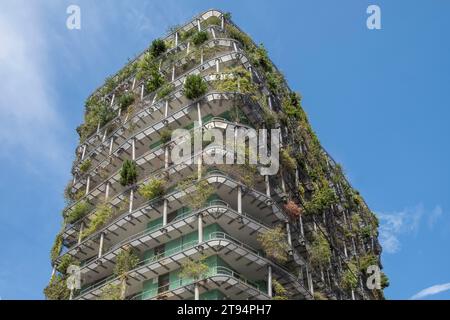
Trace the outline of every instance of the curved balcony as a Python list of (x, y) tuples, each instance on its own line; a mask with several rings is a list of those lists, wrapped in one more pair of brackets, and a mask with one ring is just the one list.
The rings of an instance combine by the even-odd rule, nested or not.
[[(169, 83), (171, 83), (174, 87), (176, 91), (167, 97), (154, 106), (153, 105), (154, 101), (147, 101), (142, 104), (146, 112), (140, 112), (139, 116), (144, 114), (152, 118), (153, 116), (149, 110), (162, 112), (161, 110), (164, 104), (164, 101), (168, 99), (175, 100), (180, 100), (182, 93), (181, 88), (187, 76), (194, 74), (201, 74), (206, 77), (206, 71), (212, 68), (216, 69), (216, 60), (224, 66), (233, 61), (237, 61), (241, 62), (243, 66), (247, 68), (249, 65), (249, 61), (247, 57), (244, 53), (238, 51), (236, 52), (230, 52), (223, 54), (219, 54), (210, 59), (207, 60), (181, 75)], [(91, 150), (86, 152), (84, 158), (75, 162), (74, 169), (75, 170), (79, 169), (79, 164), (95, 152), (98, 153), (100, 148), (110, 148), (106, 139), (101, 144)], [(125, 130), (121, 126), (108, 136), (110, 137), (121, 137)], [(225, 39), (225, 41), (232, 45), (238, 43), (234, 40), (230, 39)], [(128, 121), (128, 123), (135, 123), (142, 120), (140, 118), (135, 121)], [(120, 119), (116, 118), (116, 122)], [(146, 96), (150, 97), (151, 95)]]
[[(210, 60), (221, 54), (241, 51), (242, 45), (236, 40), (228, 38), (216, 38), (218, 37), (205, 41), (205, 43), (198, 47), (198, 50), (202, 51), (206, 50), (203, 55), (203, 60)], [(170, 54), (179, 54), (183, 51), (188, 49), (187, 42), (177, 47), (177, 50), (171, 50), (162, 58), (167, 58), (170, 62), (170, 66), (163, 63), (161, 67), (161, 71), (165, 76), (169, 76), (172, 71), (170, 67), (175, 66), (175, 77), (181, 76), (184, 73), (193, 68), (188, 65), (197, 59), (198, 51), (194, 50), (182, 57), (173, 61), (174, 60), (169, 59)], [(112, 132), (107, 135), (105, 133), (109, 127), (113, 124), (121, 121), (122, 116), (118, 115), (98, 129), (96, 133), (91, 134), (78, 148), (80, 151), (80, 147), (84, 145), (87, 147), (94, 147), (98, 145), (98, 143), (112, 136), (114, 132)], [(155, 110), (162, 101), (155, 101), (156, 97), (154, 92), (150, 92), (145, 94), (140, 101), (136, 103), (139, 106), (148, 107), (149, 103), (148, 100), (153, 99), (150, 104)], [(142, 87), (147, 79), (139, 80), (138, 82), (134, 79), (135, 75), (133, 75), (131, 79), (127, 80), (132, 82), (130, 90), (140, 97), (141, 94)], [(119, 109), (118, 104), (113, 99), (111, 102), (113, 110)], [(161, 100), (180, 98), (173, 94)], [(225, 50), (216, 50), (224, 47)], [(201, 64), (199, 60), (195, 65)], [(163, 61), (159, 57), (157, 61)], [(214, 27), (210, 27), (207, 29), (214, 29)], [(180, 75), (180, 68), (182, 73)], [(211, 51), (211, 49), (217, 49)]]

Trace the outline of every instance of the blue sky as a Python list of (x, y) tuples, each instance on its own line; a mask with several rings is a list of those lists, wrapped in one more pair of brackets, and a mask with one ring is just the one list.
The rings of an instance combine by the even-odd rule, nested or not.
[[(42, 290), (50, 278), (49, 250), (62, 222), (60, 213), (64, 205), (62, 191), (68, 179), (77, 141), (75, 129), (82, 119), (84, 100), (109, 75), (116, 72), (127, 60), (143, 50), (154, 38), (163, 34), (169, 26), (184, 22), (201, 11), (216, 8), (231, 12), (235, 21), (258, 42), (264, 43), (274, 61), (284, 73), (292, 88), (302, 93), (305, 109), (322, 143), (335, 159), (343, 165), (350, 180), (381, 219), (381, 239), (384, 246), (383, 263), (392, 285), (385, 292), (389, 299), (425, 298), (450, 299), (450, 251), (446, 245), (450, 240), (450, 171), (449, 167), (450, 107), (449, 101), (450, 85), (450, 1), (393, 1), (365, 0), (263, 1), (254, 0), (207, 1), (203, 0), (179, 1), (118, 1), (43, 1), (3, 0), (0, 6), (0, 114), (0, 297), (4, 299), (43, 299)], [(379, 4), (382, 14), (382, 30), (371, 31), (366, 28), (366, 9), (369, 4)], [(69, 30), (65, 27), (66, 9), (72, 3), (81, 7), (81, 30)]]

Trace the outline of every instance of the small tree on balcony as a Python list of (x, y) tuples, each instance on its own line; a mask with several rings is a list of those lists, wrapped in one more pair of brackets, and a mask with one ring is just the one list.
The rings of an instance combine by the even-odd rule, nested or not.
[(208, 40), (208, 33), (205, 31), (197, 31), (192, 37), (192, 41), (194, 45), (199, 46)]
[(288, 259), (288, 254), (289, 246), (286, 239), (287, 237), (281, 225), (269, 230), (264, 233), (258, 235), (258, 240), (267, 256), (272, 258), (281, 263), (285, 263)]
[(159, 39), (155, 39), (152, 43), (149, 50), (150, 54), (155, 58), (159, 57), (159, 56), (167, 50), (166, 44), (163, 40)]
[(162, 74), (158, 70), (157, 66), (152, 66), (149, 71), (149, 79), (146, 84), (146, 89), (148, 93), (154, 92), (155, 91), (162, 87), (166, 82), (166, 80)]
[(127, 186), (135, 184), (137, 180), (137, 168), (135, 162), (130, 160), (125, 160), (123, 163), (120, 173), (120, 184), (123, 186)]
[(89, 224), (88, 228), (87, 228), (83, 231), (82, 238), (84, 238), (92, 234), (98, 230), (112, 217), (113, 213), (113, 211), (110, 205), (106, 204), (99, 204), (97, 207), (95, 212)]
[(181, 270), (179, 275), (181, 278), (190, 279), (194, 279), (194, 281), (198, 281), (200, 279), (205, 276), (205, 275), (208, 271), (208, 265), (204, 262), (206, 258), (207, 257), (203, 255), (197, 260), (193, 260), (189, 259), (183, 262), (181, 266)]
[(186, 79), (184, 86), (184, 91), (185, 95), (188, 99), (193, 100), (197, 99), (206, 93), (208, 88), (206, 83), (200, 75), (189, 75)]
[(294, 201), (290, 200), (284, 205), (284, 208), (285, 210), (292, 219), (296, 219), (300, 217), (301, 213), (301, 209)]
[(138, 264), (140, 260), (134, 251), (129, 247), (128, 248), (122, 249), (116, 258), (116, 264), (114, 270), (115, 275), (120, 278), (121, 282), (120, 299), (124, 300), (126, 296), (126, 280), (127, 282), (129, 272), (135, 268)]
[(148, 183), (141, 186), (138, 191), (140, 195), (141, 195), (149, 201), (159, 197), (163, 195), (165, 191), (165, 186), (164, 188), (165, 181), (164, 181), (160, 179), (151, 179)]

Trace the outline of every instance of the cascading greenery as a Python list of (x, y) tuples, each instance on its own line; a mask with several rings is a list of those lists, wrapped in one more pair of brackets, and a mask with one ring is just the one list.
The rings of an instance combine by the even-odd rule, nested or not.
[(149, 182), (141, 186), (138, 191), (140, 195), (150, 201), (161, 196), (165, 193), (165, 181), (160, 179), (151, 179)]
[(66, 218), (66, 222), (70, 224), (71, 224), (83, 217), (88, 213), (90, 209), (90, 205), (85, 201), (80, 201), (67, 213)]
[(276, 227), (269, 230), (264, 233), (258, 235), (258, 240), (267, 256), (272, 258), (276, 260), (277, 262), (281, 263), (285, 263), (288, 259), (288, 254), (289, 246), (286, 240), (287, 238), (286, 233), (280, 225)]
[(131, 247), (129, 247), (119, 251), (121, 252), (117, 255), (114, 270), (114, 274), (121, 280), (120, 300), (124, 300), (126, 296), (127, 282), (129, 272), (135, 268), (136, 268), (140, 261), (140, 259)]

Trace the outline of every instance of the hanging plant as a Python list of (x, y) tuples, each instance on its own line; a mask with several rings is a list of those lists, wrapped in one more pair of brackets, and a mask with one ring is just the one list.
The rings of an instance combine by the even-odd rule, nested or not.
[(105, 225), (107, 221), (109, 221), (112, 216), (113, 212), (111, 206), (107, 204), (99, 204), (89, 224), (88, 228), (83, 231), (82, 238), (85, 238), (98, 230), (103, 226)]
[(135, 184), (137, 180), (137, 176), (138, 176), (136, 164), (134, 161), (126, 159), (123, 163), (120, 173), (120, 184), (123, 186), (127, 186)]
[(304, 205), (306, 214), (322, 214), (322, 212), (328, 209), (333, 204), (337, 201), (336, 196), (334, 192), (329, 186), (325, 185), (325, 186), (315, 192), (311, 200)]
[(202, 96), (206, 93), (208, 88), (206, 83), (200, 75), (189, 75), (186, 79), (184, 86), (184, 93), (187, 98), (191, 100), (197, 99)]
[(66, 280), (63, 276), (59, 275), (54, 275), (50, 281), (48, 285), (44, 290), (44, 294), (47, 300), (68, 300), (70, 296), (70, 290), (69, 290), (67, 285)]
[(348, 268), (343, 272), (341, 280), (341, 285), (344, 289), (349, 291), (352, 290), (356, 289), (358, 284), (358, 279), (357, 275), (358, 273), (358, 269), (356, 265), (353, 261), (352, 261), (347, 264)]
[(58, 234), (55, 239), (54, 243), (51, 250), (51, 260), (52, 262), (56, 260), (58, 257), (61, 251), (63, 244), (63, 239), (62, 234)]
[(61, 259), (59, 264), (57, 265), (56, 270), (60, 273), (66, 276), (68, 267), (72, 265), (79, 266), (80, 264), (80, 262), (78, 260), (71, 256), (67, 254), (66, 253)]
[(271, 298), (274, 300), (288, 300), (289, 298), (289, 293), (281, 283), (274, 279), (272, 281), (272, 285), (275, 295)]
[(267, 256), (272, 258), (279, 262), (279, 263), (283, 263), (287, 262), (288, 258), (288, 254), (289, 246), (286, 240), (287, 237), (282, 227), (280, 225), (263, 233), (258, 235), (258, 240)]
[(309, 251), (311, 263), (316, 266), (323, 266), (327, 264), (330, 260), (331, 256), (331, 249), (328, 241), (325, 237), (321, 232), (315, 232), (313, 236), (313, 240)]
[(290, 149), (282, 149), (280, 153), (281, 159), (281, 163), (285, 169), (286, 169), (291, 172), (295, 171), (296, 167), (297, 167), (296, 162), (296, 161), (290, 154)]

